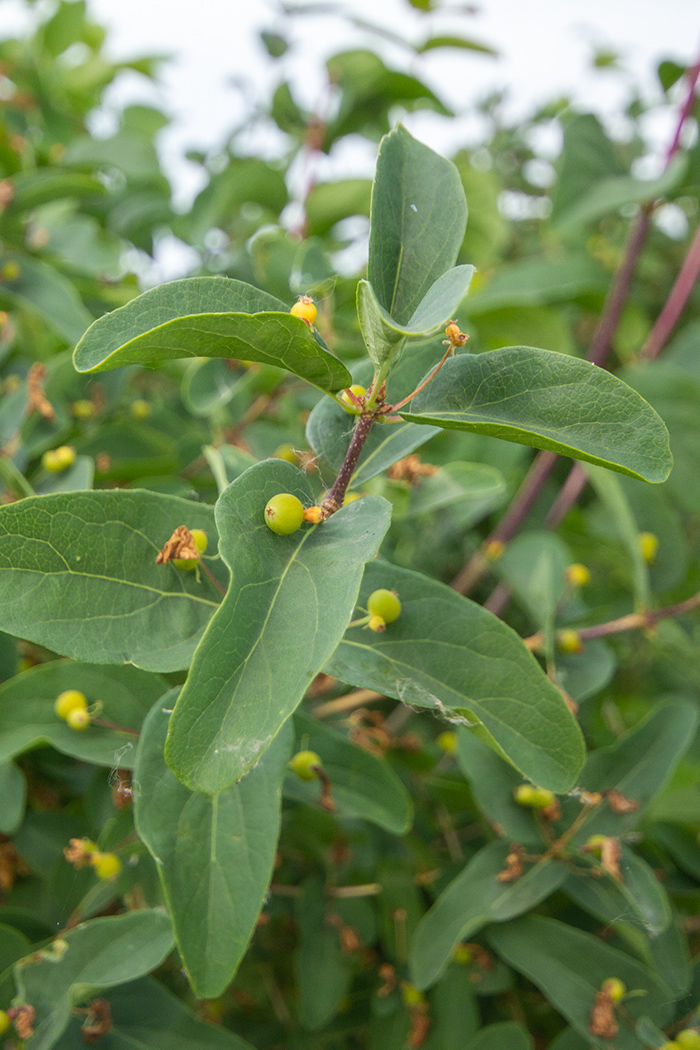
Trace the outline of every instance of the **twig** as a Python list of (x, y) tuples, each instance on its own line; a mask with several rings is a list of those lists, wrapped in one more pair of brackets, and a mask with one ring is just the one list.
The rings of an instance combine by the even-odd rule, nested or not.
[(322, 718), (338, 713), (348, 711), (385, 698), (381, 693), (366, 689), (358, 689), (339, 698), (322, 703), (315, 707), (311, 712), (315, 717)]
[(639, 356), (641, 360), (654, 360), (664, 347), (680, 316), (694, 287), (700, 273), (700, 224), (699, 224), (672, 289)]
[[(594, 639), (637, 629), (651, 629), (661, 620), (686, 614), (700, 607), (700, 591), (689, 598), (661, 609), (629, 614), (604, 623), (576, 629), (576, 633), (582, 641)], [(538, 650), (544, 642), (544, 636), (542, 632), (537, 633), (523, 640), (529, 650)]]
[(214, 576), (206, 565), (203, 559), (200, 559), (200, 565), (205, 574), (218, 590), (225, 595), (227, 594), (227, 590)]
[(396, 411), (407, 404), (430, 383), (441, 369), (447, 360), (454, 352), (455, 346), (451, 341), (441, 360), (433, 370), (419, 385), (411, 394), (391, 406), (391, 411)]
[(368, 414), (358, 418), (345, 458), (337, 477), (330, 491), (323, 502), (322, 507), (326, 517), (336, 512), (342, 505), (349, 484), (363, 448), (374, 421), (374, 415)]

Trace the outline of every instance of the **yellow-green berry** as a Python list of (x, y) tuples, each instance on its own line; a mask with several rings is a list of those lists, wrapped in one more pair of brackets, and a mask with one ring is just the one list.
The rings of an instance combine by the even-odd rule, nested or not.
[(425, 1004), (426, 998), (424, 994), (417, 988), (408, 982), (402, 982), (401, 989), (401, 996), (406, 1006), (421, 1006)]
[(21, 269), (19, 265), (16, 261), (10, 260), (0, 270), (0, 279), (10, 281), (15, 281), (21, 276)]
[(152, 410), (149, 402), (143, 399), (136, 399), (131, 403), (130, 410), (132, 417), (142, 421), (149, 418)]
[(340, 393), (339, 398), (345, 411), (352, 413), (359, 413), (359, 408), (348, 394), (348, 390), (357, 398), (362, 398), (366, 393), (366, 388), (358, 384), (354, 384)]
[(514, 797), (516, 802), (523, 806), (536, 809), (545, 809), (555, 801), (555, 795), (550, 791), (527, 784), (517, 786), (514, 792)]
[(613, 977), (605, 980), (601, 986), (601, 990), (609, 995), (611, 1000), (616, 1003), (623, 999), (627, 991), (626, 986), (619, 978)]
[(384, 588), (380, 588), (371, 593), (368, 599), (367, 607), (370, 614), (382, 617), (386, 623), (392, 623), (398, 618), (401, 612), (401, 603), (397, 594), (393, 591)]
[(438, 745), (446, 754), (453, 755), (457, 753), (458, 739), (456, 732), (452, 731), (444, 731), (438, 735), (437, 740)]
[(289, 763), (290, 768), (294, 771), (299, 778), (305, 781), (310, 781), (314, 779), (318, 776), (318, 770), (322, 765), (321, 760), (318, 754), (309, 750), (303, 750), (296, 753), (292, 758)]
[[(206, 532), (197, 528), (189, 530), (196, 548), (201, 555), (206, 551), (208, 543)], [(195, 569), (199, 562), (199, 558), (193, 559), (175, 558), (173, 561), (174, 566), (180, 570), (187, 571), (191, 571)]]
[(686, 1050), (700, 1050), (700, 1032), (696, 1029), (684, 1029), (677, 1034), (675, 1039), (676, 1045)]
[(304, 509), (300, 500), (292, 494), (286, 493), (279, 493), (271, 498), (266, 505), (264, 512), (265, 522), (272, 531), (280, 535), (287, 535), (297, 531), (300, 527), (304, 518)]
[(607, 838), (607, 836), (600, 834), (596, 834), (589, 837), (585, 844), (586, 851), (595, 855), (600, 856), (604, 844)]
[(461, 965), (469, 965), (472, 961), (472, 950), (465, 944), (460, 944), (454, 949), (453, 958), (455, 962)]
[(84, 731), (89, 727), (91, 720), (90, 715), (86, 709), (78, 707), (70, 711), (64, 720), (70, 728), (77, 731)]
[(301, 296), (297, 302), (291, 308), (290, 313), (294, 316), (304, 321), (310, 326), (314, 323), (317, 317), (317, 309), (312, 299), (307, 296)]
[(95, 413), (95, 406), (93, 402), (86, 399), (81, 399), (73, 403), (71, 407), (73, 416), (77, 419), (86, 420), (91, 418)]
[(655, 561), (659, 545), (659, 540), (657, 536), (650, 532), (641, 532), (638, 537), (639, 548), (645, 563), (650, 564)]
[(587, 586), (591, 581), (591, 573), (586, 565), (579, 563), (573, 563), (565, 569), (565, 577), (568, 583), (573, 587), (580, 587)]
[(97, 875), (100, 880), (109, 880), (114, 878), (120, 873), (122, 866), (119, 857), (113, 853), (95, 853), (91, 861)]
[(491, 561), (496, 561), (502, 556), (505, 550), (505, 545), (502, 541), (494, 539), (485, 544), (483, 551), (485, 557)]
[(54, 711), (59, 718), (66, 719), (70, 713), (76, 710), (87, 711), (88, 704), (87, 699), (82, 692), (74, 689), (70, 689), (62, 692), (56, 699), (54, 706)]
[(369, 629), (376, 633), (382, 633), (386, 628), (386, 622), (383, 617), (376, 615), (371, 615), (368, 624)]
[(48, 471), (54, 473), (59, 473), (64, 471), (70, 467), (74, 462), (76, 458), (76, 452), (74, 448), (70, 446), (61, 446), (52, 450), (48, 450), (43, 454), (41, 462), (43, 467)]
[(9, 1030), (11, 1024), (10, 1020), (6, 1011), (0, 1009), (0, 1035), (2, 1035)]
[(273, 458), (280, 459), (296, 465), (298, 462), (298, 458), (291, 444), (284, 444), (279, 446), (273, 454)]
[(559, 631), (557, 635), (557, 642), (559, 647), (562, 652), (573, 654), (580, 653), (584, 650), (579, 633), (572, 629), (566, 628)]

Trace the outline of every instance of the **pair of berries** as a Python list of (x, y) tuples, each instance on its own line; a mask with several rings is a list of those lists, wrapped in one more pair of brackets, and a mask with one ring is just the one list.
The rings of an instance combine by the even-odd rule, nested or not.
[(555, 795), (550, 791), (527, 784), (521, 784), (515, 789), (514, 794), (515, 801), (520, 805), (526, 807), (540, 810), (547, 809), (555, 800)]
[(388, 624), (397, 620), (401, 612), (401, 603), (396, 592), (383, 588), (375, 590), (369, 597), (367, 607), (370, 615), (368, 625), (371, 630), (377, 633), (383, 632)]
[(65, 721), (70, 728), (77, 731), (84, 731), (89, 727), (91, 720), (87, 699), (79, 690), (70, 689), (61, 693), (57, 698), (54, 704), (54, 710), (57, 716)]
[(61, 446), (55, 449), (47, 450), (42, 457), (41, 462), (44, 469), (52, 473), (60, 473), (68, 469), (75, 462), (76, 456), (76, 452), (74, 448), (70, 446)]

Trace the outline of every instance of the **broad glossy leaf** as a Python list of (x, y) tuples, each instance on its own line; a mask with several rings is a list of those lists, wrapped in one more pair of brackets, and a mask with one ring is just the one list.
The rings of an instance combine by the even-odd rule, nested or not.
[(295, 976), (299, 997), (299, 1012), (301, 1024), (310, 1031), (316, 1031), (328, 1023), (336, 1014), (350, 987), (351, 973), (348, 960), (341, 948), (338, 930), (327, 922), (325, 897), (322, 884), (316, 878), (310, 878), (302, 885), (302, 892), (295, 902), (295, 911), (299, 933), (299, 941), (294, 957)]
[(366, 567), (358, 604), (363, 608), (371, 591), (381, 587), (397, 590), (402, 603), (401, 616), (380, 635), (357, 627), (349, 630), (325, 669), (332, 675), (355, 685), (366, 687), (420, 707), (427, 707), (455, 721), (478, 727), (492, 745), (502, 749), (519, 770), (542, 786), (557, 791), (569, 791), (583, 764), (584, 750), (580, 730), (559, 693), (513, 631), (497, 617), (442, 584), (421, 575), (376, 561)]
[(189, 791), (166, 765), (163, 753), (169, 718), (178, 690), (172, 690), (157, 703), (146, 720), (139, 744), (134, 782), (139, 785), (135, 815), (137, 832), (156, 861), (183, 963), (194, 992), (201, 998), (216, 998), (230, 984), (250, 940), (271, 879), (280, 826), (281, 786), (291, 749), (291, 730), (281, 733), (247, 777), (216, 795), (206, 795)]
[[(195, 1013), (158, 982), (150, 978), (144, 978), (120, 986), (103, 996), (109, 1003), (111, 1018), (110, 1032), (100, 1040), (111, 1050), (181, 1050), (253, 1050), (251, 1045), (220, 1024), (214, 1025), (203, 1022)], [(84, 1018), (74, 1016), (69, 1026), (56, 1045), (56, 1050), (85, 1050), (85, 1041), (80, 1033)]]
[(368, 277), (378, 301), (395, 321), (402, 325), (408, 323), (433, 283), (454, 265), (463, 240), (466, 226), (467, 207), (459, 174), (453, 164), (416, 140), (400, 125), (381, 140), (372, 197)]
[(605, 944), (597, 937), (550, 918), (527, 916), (503, 925), (492, 926), (486, 934), (488, 941), (504, 960), (527, 977), (542, 990), (550, 1002), (574, 1027), (580, 1034), (590, 1039), (589, 1028), (591, 1011), (597, 994), (604, 980), (614, 976), (622, 980), (629, 991), (639, 991), (644, 994), (625, 998), (625, 1011), (616, 1011), (620, 1030), (613, 1040), (597, 1039), (599, 1046), (608, 1050), (638, 1050), (639, 1045), (633, 1034), (635, 1021), (645, 1014), (662, 1028), (672, 1016), (673, 1007), (666, 985), (641, 963), (622, 952)]
[(28, 1045), (34, 1050), (49, 1050), (68, 1025), (73, 1007), (105, 988), (128, 982), (149, 972), (159, 965), (169, 953), (173, 944), (172, 930), (166, 913), (156, 909), (144, 909), (113, 917), (95, 919), (80, 925), (56, 938), (46, 949), (28, 956), (16, 963), (14, 968), (18, 1000), (32, 1005), (36, 1010), (35, 1033)]
[(431, 986), (440, 976), (450, 961), (454, 949), (461, 941), (469, 940), (484, 926), (491, 922), (505, 922), (533, 908), (563, 884), (568, 874), (565, 864), (547, 859), (533, 865), (527, 865), (523, 876), (511, 883), (498, 882), (497, 875), (505, 869), (510, 845), (502, 840), (490, 844), (477, 853), (458, 876), (445, 889), (419, 923), (412, 941), (410, 960), (412, 980), (421, 990)]
[[(384, 424), (379, 422), (372, 427), (349, 486), (355, 489), (419, 447), (441, 431), (439, 427), (423, 427), (407, 423)], [(351, 439), (355, 418), (343, 410), (333, 399), (322, 398), (311, 412), (306, 429), (307, 440), (316, 453), (336, 472), (340, 469)], [(435, 366), (440, 358), (439, 348), (432, 345), (412, 353), (404, 355), (392, 371), (387, 381), (388, 397), (395, 402), (412, 392), (430, 368)], [(368, 386), (372, 378), (372, 368), (370, 362), (364, 362), (353, 370), (352, 382)]]
[(612, 680), (617, 666), (617, 657), (615, 651), (601, 639), (587, 641), (583, 652), (578, 654), (556, 653), (556, 663), (558, 682), (577, 703), (585, 700), (599, 692)]
[[(5, 761), (28, 750), (48, 744), (65, 754), (85, 761), (110, 767), (117, 765), (132, 769), (138, 732), (150, 706), (165, 692), (167, 685), (161, 677), (129, 666), (102, 666), (64, 660), (55, 660), (29, 669), (0, 686), (0, 761)], [(71, 729), (54, 713), (54, 703), (58, 695), (66, 689), (77, 689), (85, 695), (89, 705), (101, 703), (100, 717), (133, 732), (125, 732), (94, 725), (81, 733)]]
[(271, 496), (283, 492), (295, 493), (306, 506), (315, 503), (307, 476), (286, 462), (269, 460), (252, 467), (229, 486), (215, 506), (221, 554), (231, 571), (232, 581), (227, 594), (199, 644), (187, 681), (177, 702), (169, 731), (165, 757), (178, 776), (193, 790), (216, 792), (233, 783), (252, 767), (298, 705), (306, 689), (338, 644), (353, 611), (365, 561), (375, 556), (389, 522), (390, 504), (376, 496), (352, 502), (320, 526), (305, 526), (287, 537), (274, 534), (264, 522), (264, 509)]
[(568, 455), (652, 482), (661, 482), (668, 476), (672, 465), (668, 433), (660, 417), (635, 391), (605, 370), (583, 360), (529, 347), (510, 347), (479, 355), (463, 354), (448, 360), (431, 384), (414, 399), (408, 412), (400, 413), (407, 420), (455, 429), (473, 431)]
[(480, 1030), (476, 1036), (466, 1044), (465, 1050), (517, 1050), (531, 1050), (534, 1046), (532, 1037), (528, 1031), (523, 1025), (516, 1022), (502, 1022), (486, 1026)]
[(657, 936), (669, 927), (671, 920), (671, 906), (667, 895), (650, 866), (628, 846), (623, 843), (620, 864), (621, 880), (617, 883), (613, 880), (571, 875), (570, 880), (573, 886), (572, 895), (577, 901), (576, 890), (581, 889), (581, 898), (585, 901), (587, 896), (600, 894), (600, 907), (593, 913), (605, 921), (627, 920), (638, 924), (652, 937)]
[[(75, 659), (101, 663), (131, 662), (148, 670), (169, 671), (187, 667), (207, 623), (218, 606), (220, 594), (206, 577), (180, 571), (171, 564), (156, 565), (156, 555), (180, 524), (205, 530), (209, 538), (208, 558), (216, 552), (213, 508), (175, 497), (135, 490), (82, 492), (32, 497), (0, 509), (0, 627), (12, 634), (37, 643)], [(226, 581), (224, 569), (214, 556), (209, 562), (213, 573)]]
[[(299, 747), (316, 752), (321, 758), (324, 770), (330, 781), (333, 799), (338, 815), (366, 819), (395, 835), (404, 835), (411, 826), (413, 811), (412, 801), (402, 782), (386, 760), (353, 743), (342, 733), (325, 725), (317, 719), (299, 711), (293, 718)], [(304, 782), (291, 773), (286, 778), (284, 795), (311, 804), (317, 802), (319, 795), (319, 781)]]
[(318, 341), (304, 322), (292, 316), (280, 300), (244, 282), (221, 277), (199, 277), (175, 281), (147, 291), (94, 323), (76, 347), (74, 355), (75, 368), (80, 372), (97, 372), (129, 364), (154, 365), (176, 358), (208, 357), (233, 358), (279, 366), (324, 390), (339, 390), (351, 382), (346, 367)]
[(421, 480), (419, 484), (412, 488), (409, 506), (405, 518), (433, 513), (451, 506), (459, 506), (468, 507), (476, 502), (485, 514), (489, 508), (497, 506), (501, 501), (506, 489), (505, 479), (499, 470), (486, 464), (456, 461), (437, 469), (435, 474)]
[[(7, 835), (11, 835), (21, 823), (24, 813), (27, 787), (24, 774), (12, 761), (2, 760), (0, 764), (0, 833)], [(0, 965), (0, 972), (4, 969)]]

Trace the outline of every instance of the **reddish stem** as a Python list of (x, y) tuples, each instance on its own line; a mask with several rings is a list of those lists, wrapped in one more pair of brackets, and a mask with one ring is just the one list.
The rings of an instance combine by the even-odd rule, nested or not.
[(640, 354), (640, 359), (654, 360), (664, 347), (680, 316), (694, 287), (700, 273), (700, 224), (696, 231), (677, 278), (666, 302), (654, 325), (645, 345)]

